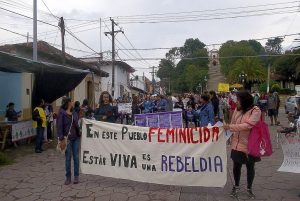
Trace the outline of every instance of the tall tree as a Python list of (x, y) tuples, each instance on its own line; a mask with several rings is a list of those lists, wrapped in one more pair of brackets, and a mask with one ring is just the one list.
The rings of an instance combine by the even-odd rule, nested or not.
[(260, 83), (266, 80), (267, 76), (267, 69), (262, 66), (261, 61), (257, 58), (244, 58), (236, 61), (232, 67), (232, 69), (228, 75), (228, 80), (230, 80), (230, 83), (241, 82), (240, 77), (240, 76), (243, 72), (246, 76), (247, 75), (244, 83), (246, 89), (251, 89), (252, 84), (256, 83)]
[(268, 41), (266, 43), (265, 49), (267, 53), (272, 54), (281, 54), (282, 52), (282, 45), (283, 39), (278, 37), (270, 39), (268, 39)]

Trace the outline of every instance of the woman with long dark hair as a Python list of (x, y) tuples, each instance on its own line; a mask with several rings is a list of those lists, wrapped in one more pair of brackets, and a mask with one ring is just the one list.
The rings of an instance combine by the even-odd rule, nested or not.
[[(71, 159), (73, 155), (74, 167), (74, 184), (77, 184), (79, 181), (79, 156), (80, 138), (80, 134), (78, 120), (79, 120), (78, 115), (79, 114), (74, 111), (73, 110), (73, 103), (71, 99), (67, 97), (63, 99), (62, 105), (59, 111), (57, 119), (57, 133), (58, 137), (61, 142), (61, 147), (62, 151), (65, 147), (67, 147), (65, 153), (65, 164), (66, 176), (65, 185), (69, 185), (71, 182)], [(67, 144), (64, 143), (64, 138), (67, 138)]]
[(253, 105), (253, 97), (249, 92), (245, 91), (237, 92), (237, 97), (236, 108), (232, 116), (231, 123), (228, 125), (224, 125), (224, 129), (229, 130), (233, 132), (231, 150), (231, 157), (233, 161), (233, 172), (235, 184), (233, 187), (231, 194), (232, 197), (238, 197), (239, 186), (240, 182), (241, 172), (242, 165), (245, 164), (247, 168), (247, 192), (250, 199), (256, 198), (252, 191), (252, 185), (254, 180), (255, 174), (255, 162), (260, 161), (260, 158), (252, 156), (248, 154), (248, 139), (250, 132), (251, 128), (260, 120), (261, 116), (261, 112), (258, 107)]
[(112, 104), (113, 100), (109, 92), (105, 91), (101, 93), (99, 101), (99, 107), (96, 109), (95, 114), (95, 118), (100, 121), (110, 122), (111, 123), (115, 123), (117, 114), (115, 114), (116, 112), (113, 107)]

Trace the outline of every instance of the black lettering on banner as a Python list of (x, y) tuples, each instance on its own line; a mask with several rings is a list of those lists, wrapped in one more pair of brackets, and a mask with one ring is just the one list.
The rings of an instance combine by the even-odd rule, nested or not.
[(151, 154), (142, 154), (143, 161), (144, 160), (150, 161), (151, 160), (150, 155)]
[(142, 164), (142, 169), (146, 171), (156, 171), (156, 166), (155, 165), (147, 164)]
[(91, 126), (92, 128), (93, 124), (86, 124), (87, 133), (86, 137), (89, 138), (93, 138), (93, 134), (91, 134)]
[[(131, 167), (129, 168), (137, 168), (137, 163), (136, 156), (134, 155), (130, 156), (132, 155), (118, 154), (116, 154), (110, 153), (111, 162), (111, 166), (125, 167), (127, 168)], [(117, 163), (118, 160), (118, 165)]]
[(122, 132), (122, 140), (124, 140), (124, 135), (128, 132), (128, 128), (125, 126), (123, 126), (122, 129), (121, 134)]
[(89, 151), (83, 151), (83, 163), (87, 163), (89, 162), (85, 159), (87, 158), (86, 155), (89, 154)]

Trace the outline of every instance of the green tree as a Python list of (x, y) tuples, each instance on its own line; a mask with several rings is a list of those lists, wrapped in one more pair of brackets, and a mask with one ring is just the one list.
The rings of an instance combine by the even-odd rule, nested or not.
[(268, 41), (266, 43), (265, 49), (267, 53), (272, 54), (281, 54), (282, 49), (282, 45), (283, 39), (278, 37), (270, 39), (268, 39)]
[(234, 41), (228, 41), (222, 45), (219, 51), (220, 58), (221, 57), (228, 57), (226, 58), (221, 58), (220, 60), (221, 66), (221, 70), (227, 79), (228, 79), (229, 72), (231, 71), (233, 65), (240, 59), (239, 56), (252, 56), (257, 55), (257, 54), (250, 44), (246, 41), (242, 41), (238, 42)]
[(232, 69), (228, 75), (228, 81), (229, 79), (231, 83), (237, 82), (241, 82), (239, 76), (242, 72), (247, 75), (244, 83), (245, 85), (244, 87), (247, 89), (251, 89), (253, 83), (260, 83), (266, 80), (267, 76), (267, 70), (263, 66), (258, 58), (244, 58), (236, 61), (232, 67)]
[(207, 71), (208, 70), (200, 70), (194, 65), (190, 65), (185, 69), (184, 76), (184, 80), (185, 86), (188, 91), (196, 91), (196, 89), (199, 84), (204, 78), (205, 75), (206, 77)]
[[(191, 38), (186, 40), (183, 46), (178, 48), (173, 48), (169, 50), (166, 54), (166, 59), (160, 60), (159, 69), (156, 75), (161, 79), (161, 83), (166, 87), (170, 80), (172, 86), (173, 92), (181, 93), (190, 90), (195, 90), (200, 81), (199, 79), (207, 75), (208, 69), (208, 52), (205, 48), (205, 44), (198, 39)], [(175, 61), (179, 62), (175, 66)]]

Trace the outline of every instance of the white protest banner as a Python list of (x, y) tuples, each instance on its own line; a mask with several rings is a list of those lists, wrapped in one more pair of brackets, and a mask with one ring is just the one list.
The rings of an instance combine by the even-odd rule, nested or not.
[(170, 185), (194, 186), (217, 187), (222, 187), (226, 184), (227, 176), (227, 161), (226, 142), (223, 133), (223, 127), (183, 128), (166, 128), (168, 129), (132, 126), (108, 123), (85, 119), (83, 119), (82, 131), (81, 154), (80, 164), (82, 173), (86, 174), (99, 175), (107, 177), (119, 178), (142, 182)]
[(287, 134), (286, 135), (282, 134), (281, 137), (281, 144), (284, 156), (284, 159), (282, 164), (278, 171), (296, 173), (300, 173), (300, 134), (295, 134)]
[(33, 125), (32, 121), (26, 121), (22, 122), (19, 122), (11, 124), (12, 128), (12, 141), (14, 142), (19, 140), (28, 138), (36, 135), (36, 132), (34, 128), (33, 130)]

